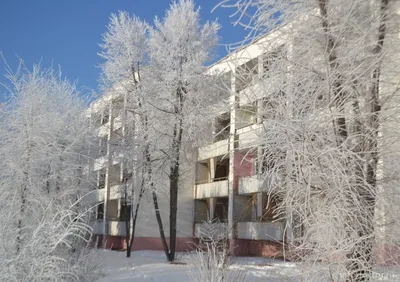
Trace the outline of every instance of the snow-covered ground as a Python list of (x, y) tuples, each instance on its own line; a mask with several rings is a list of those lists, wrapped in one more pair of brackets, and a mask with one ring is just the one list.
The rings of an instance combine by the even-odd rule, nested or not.
[[(102, 273), (105, 276), (96, 282), (121, 282), (125, 281), (146, 282), (150, 281), (155, 282), (181, 282), (189, 281), (189, 271), (194, 271), (191, 262), (193, 258), (193, 254), (183, 253), (179, 253), (177, 261), (187, 264), (170, 264), (166, 261), (164, 253), (160, 251), (141, 251), (133, 252), (131, 258), (126, 258), (126, 252), (104, 250), (99, 252), (99, 258), (102, 262)], [(232, 269), (239, 269), (245, 272), (246, 276), (245, 281), (253, 282), (262, 281), (266, 282), (295, 281), (333, 281), (328, 278), (324, 279), (321, 276), (321, 265), (316, 265), (308, 269), (307, 274), (300, 264), (265, 258), (255, 257), (237, 257), (232, 260)], [(400, 281), (400, 277), (399, 272), (392, 269), (385, 269), (374, 275), (374, 281)]]
[[(103, 266), (102, 271), (105, 277), (97, 281), (102, 282), (111, 281), (115, 282), (126, 281), (144, 281), (167, 282), (172, 281), (176, 282), (181, 281), (189, 281), (188, 273), (191, 267), (190, 263), (192, 254), (182, 253), (178, 254), (178, 262), (186, 263), (186, 265), (174, 264), (169, 264), (166, 260), (164, 253), (159, 251), (143, 251), (133, 252), (130, 259), (126, 258), (126, 252), (121, 252), (104, 250), (100, 252)], [(232, 268), (240, 269), (246, 272), (246, 281), (287, 281), (288, 278), (299, 274), (295, 264), (278, 260), (263, 258), (240, 257), (233, 260), (234, 264)], [(297, 281), (295, 280), (289, 279), (289, 281)]]

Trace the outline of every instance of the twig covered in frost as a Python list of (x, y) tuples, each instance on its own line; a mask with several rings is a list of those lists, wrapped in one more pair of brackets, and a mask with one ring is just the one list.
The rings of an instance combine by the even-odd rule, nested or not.
[(232, 265), (230, 255), (230, 249), (228, 243), (228, 236), (229, 232), (228, 228), (228, 224), (221, 223), (217, 220), (211, 220), (213, 221), (203, 223), (202, 226), (201, 234), (199, 234), (200, 240), (199, 250), (198, 248), (191, 259), (193, 266), (188, 272), (190, 281), (195, 282), (205, 281), (216, 282), (230, 281), (237, 282), (246, 281), (246, 277), (245, 272), (237, 269), (231, 269), (230, 266)]

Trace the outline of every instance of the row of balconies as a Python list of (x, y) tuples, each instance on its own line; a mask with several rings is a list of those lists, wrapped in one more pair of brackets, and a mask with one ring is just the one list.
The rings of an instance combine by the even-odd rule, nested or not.
[[(129, 188), (126, 192), (123, 185), (114, 185), (110, 187), (110, 195), (109, 200), (117, 200), (122, 198), (125, 196), (125, 192), (129, 198), (132, 192)], [(105, 189), (103, 188), (104, 189), (99, 189), (93, 190), (87, 195), (84, 198), (84, 200), (90, 203), (94, 203), (103, 202), (105, 199)]]
[(262, 80), (251, 84), (247, 87), (240, 91), (239, 92), (238, 97), (239, 95), (239, 106), (243, 106), (251, 104), (258, 100), (268, 96), (271, 93), (275, 93), (282, 90), (282, 85), (284, 84), (279, 82), (277, 83), (272, 82), (274, 81), (266, 80)]
[[(203, 199), (217, 197), (228, 197), (228, 180), (223, 180), (214, 182), (195, 184), (195, 199)], [(239, 183), (238, 192), (239, 195), (245, 195), (262, 192), (268, 192), (270, 187), (269, 182), (269, 178), (259, 179), (256, 174), (253, 176), (243, 177), (239, 179)]]
[[(108, 160), (107, 154), (94, 160), (93, 169), (95, 171), (97, 171), (106, 167)], [(113, 156), (112, 157), (112, 164), (110, 165), (115, 165), (120, 163), (123, 158), (123, 154), (119, 152), (114, 152)]]
[[(283, 222), (238, 222), (236, 225), (237, 234), (234, 235), (239, 239), (258, 240), (282, 241), (284, 236), (284, 231), (285, 226)], [(226, 223), (213, 223), (212, 234), (208, 234), (210, 231), (210, 223), (195, 223), (195, 238), (206, 237), (210, 237), (214, 238), (223, 237), (227, 238), (228, 229)]]
[[(263, 124), (253, 124), (248, 126), (247, 126), (237, 130), (236, 132), (238, 137), (236, 143), (237, 141), (237, 149), (244, 149), (251, 148), (260, 143), (261, 134), (263, 129)], [(227, 155), (229, 152), (229, 139), (225, 139), (199, 148), (198, 153), (198, 161), (209, 159), (214, 157)]]
[[(110, 125), (111, 123), (109, 119), (108, 122), (99, 127), (97, 134), (100, 137), (102, 137), (108, 134), (110, 129)], [(113, 130), (117, 130), (122, 127), (122, 115), (115, 117), (113, 121), (114, 122), (113, 126)]]

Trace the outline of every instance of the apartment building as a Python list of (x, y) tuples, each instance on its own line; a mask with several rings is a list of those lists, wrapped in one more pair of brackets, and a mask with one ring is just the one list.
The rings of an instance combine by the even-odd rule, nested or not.
[[(206, 232), (204, 222), (214, 221), (226, 228), (234, 255), (277, 255), (282, 248), (282, 242), (287, 239), (286, 222), (273, 222), (273, 203), (267, 204), (268, 180), (260, 180), (266, 166), (256, 162), (263, 153), (261, 148), (256, 148), (253, 144), (261, 127), (261, 120), (256, 113), (264, 101), (257, 88), (257, 81), (264, 78), (263, 73), (267, 72), (269, 60), (279, 55), (283, 45), (272, 45), (271, 52), (265, 52), (265, 42), (276, 41), (277, 34), (273, 32), (264, 37), (226, 57), (209, 68), (207, 73), (211, 74), (215, 71), (222, 73), (230, 94), (230, 108), (225, 110), (212, 121), (212, 140), (208, 140), (208, 145), (195, 150), (195, 159), (186, 170), (191, 171), (193, 176), (186, 177), (181, 186), (178, 207), (178, 251), (191, 249)], [(124, 237), (126, 233), (125, 221), (129, 220), (130, 208), (122, 203), (128, 198), (130, 202), (132, 187), (127, 188), (124, 181), (129, 173), (131, 164), (129, 158), (119, 152), (119, 145), (127, 135), (136, 133), (129, 132), (135, 117), (126, 108), (126, 98), (124, 92), (116, 89), (105, 94), (92, 103), (89, 110), (93, 126), (97, 131), (99, 143), (94, 145), (91, 152), (93, 160), (89, 170), (97, 189), (92, 201), (97, 202), (96, 219), (94, 226), (94, 233), (107, 248), (111, 247), (117, 249), (124, 248)], [(146, 196), (141, 204), (136, 227), (134, 249), (162, 249), (152, 203)], [(169, 217), (168, 194), (159, 194), (161, 214), (163, 218), (166, 234), (168, 234)]]
[[(192, 172), (181, 185), (178, 207), (178, 251), (190, 250), (207, 232), (208, 222), (213, 221), (216, 226), (220, 225), (221, 232), (226, 232), (234, 255), (251, 255), (280, 256), (285, 243), (293, 239), (292, 223), (285, 221), (276, 221), (274, 210), (280, 199), (268, 196), (271, 188), (271, 179), (265, 176), (265, 171), (269, 169), (268, 160), (263, 159), (265, 147), (259, 146), (259, 140), (266, 117), (260, 111), (266, 107), (266, 95), (282, 90), (283, 81), (290, 79), (287, 72), (283, 72), (281, 77), (274, 77), (273, 81), (269, 78), (268, 73), (271, 63), (285, 51), (285, 56), (290, 57), (293, 43), (287, 36), (286, 29), (290, 29), (292, 25), (287, 25), (279, 30), (275, 30), (250, 44), (239, 49), (213, 65), (207, 70), (207, 74), (222, 73), (225, 84), (229, 91), (229, 109), (221, 109), (221, 113), (212, 120), (210, 139), (206, 146), (198, 148), (195, 153), (196, 159), (187, 170)], [(126, 98), (116, 90), (104, 95), (92, 104), (90, 109), (93, 125), (98, 128), (99, 144), (94, 149), (93, 156), (94, 160), (90, 170), (96, 180), (97, 221), (94, 227), (94, 233), (100, 236), (107, 247), (124, 248), (125, 222), (130, 212), (122, 203), (129, 189), (122, 189), (130, 165), (126, 157), (119, 153), (117, 144), (122, 141), (127, 134), (135, 134), (127, 129), (134, 119), (125, 108)], [(162, 250), (158, 229), (151, 200), (145, 198), (140, 207), (133, 249), (145, 249)], [(167, 235), (169, 217), (168, 194), (161, 192), (159, 196), (161, 213)]]

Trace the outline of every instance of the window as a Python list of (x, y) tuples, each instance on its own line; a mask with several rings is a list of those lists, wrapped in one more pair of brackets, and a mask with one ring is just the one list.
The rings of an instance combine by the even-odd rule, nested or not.
[(106, 219), (110, 221), (118, 221), (119, 219), (119, 200), (110, 200), (107, 202)]
[(102, 189), (106, 187), (105, 186), (106, 173), (105, 169), (103, 169), (99, 171), (99, 178), (98, 185), (98, 189)]
[(109, 110), (107, 109), (105, 110), (104, 111), (102, 116), (101, 125), (102, 125), (106, 124), (109, 120), (110, 119)]
[(222, 181), (227, 179), (229, 175), (229, 159), (223, 159), (225, 160), (217, 161), (215, 171), (215, 176), (214, 181)]
[(128, 203), (123, 203), (122, 205), (121, 203), (120, 217), (120, 221), (130, 221), (131, 213), (131, 205)]
[(228, 209), (228, 198), (218, 198), (216, 201), (214, 213), (214, 220), (217, 220), (221, 222), (225, 222), (227, 221)]
[(195, 207), (194, 222), (197, 223), (201, 223), (208, 220), (209, 213), (207, 203), (207, 201), (203, 199), (201, 200), (195, 200), (194, 209)]
[(104, 156), (107, 152), (107, 143), (108, 141), (107, 136), (103, 136), (105, 137), (100, 138), (99, 145), (99, 156)]
[(131, 178), (132, 180), (133, 174), (133, 172), (128, 170), (129, 169), (125, 168), (123, 169), (122, 182), (123, 184), (127, 183)]
[(96, 219), (101, 220), (103, 219), (104, 215), (104, 203), (99, 203), (97, 207), (96, 218)]

